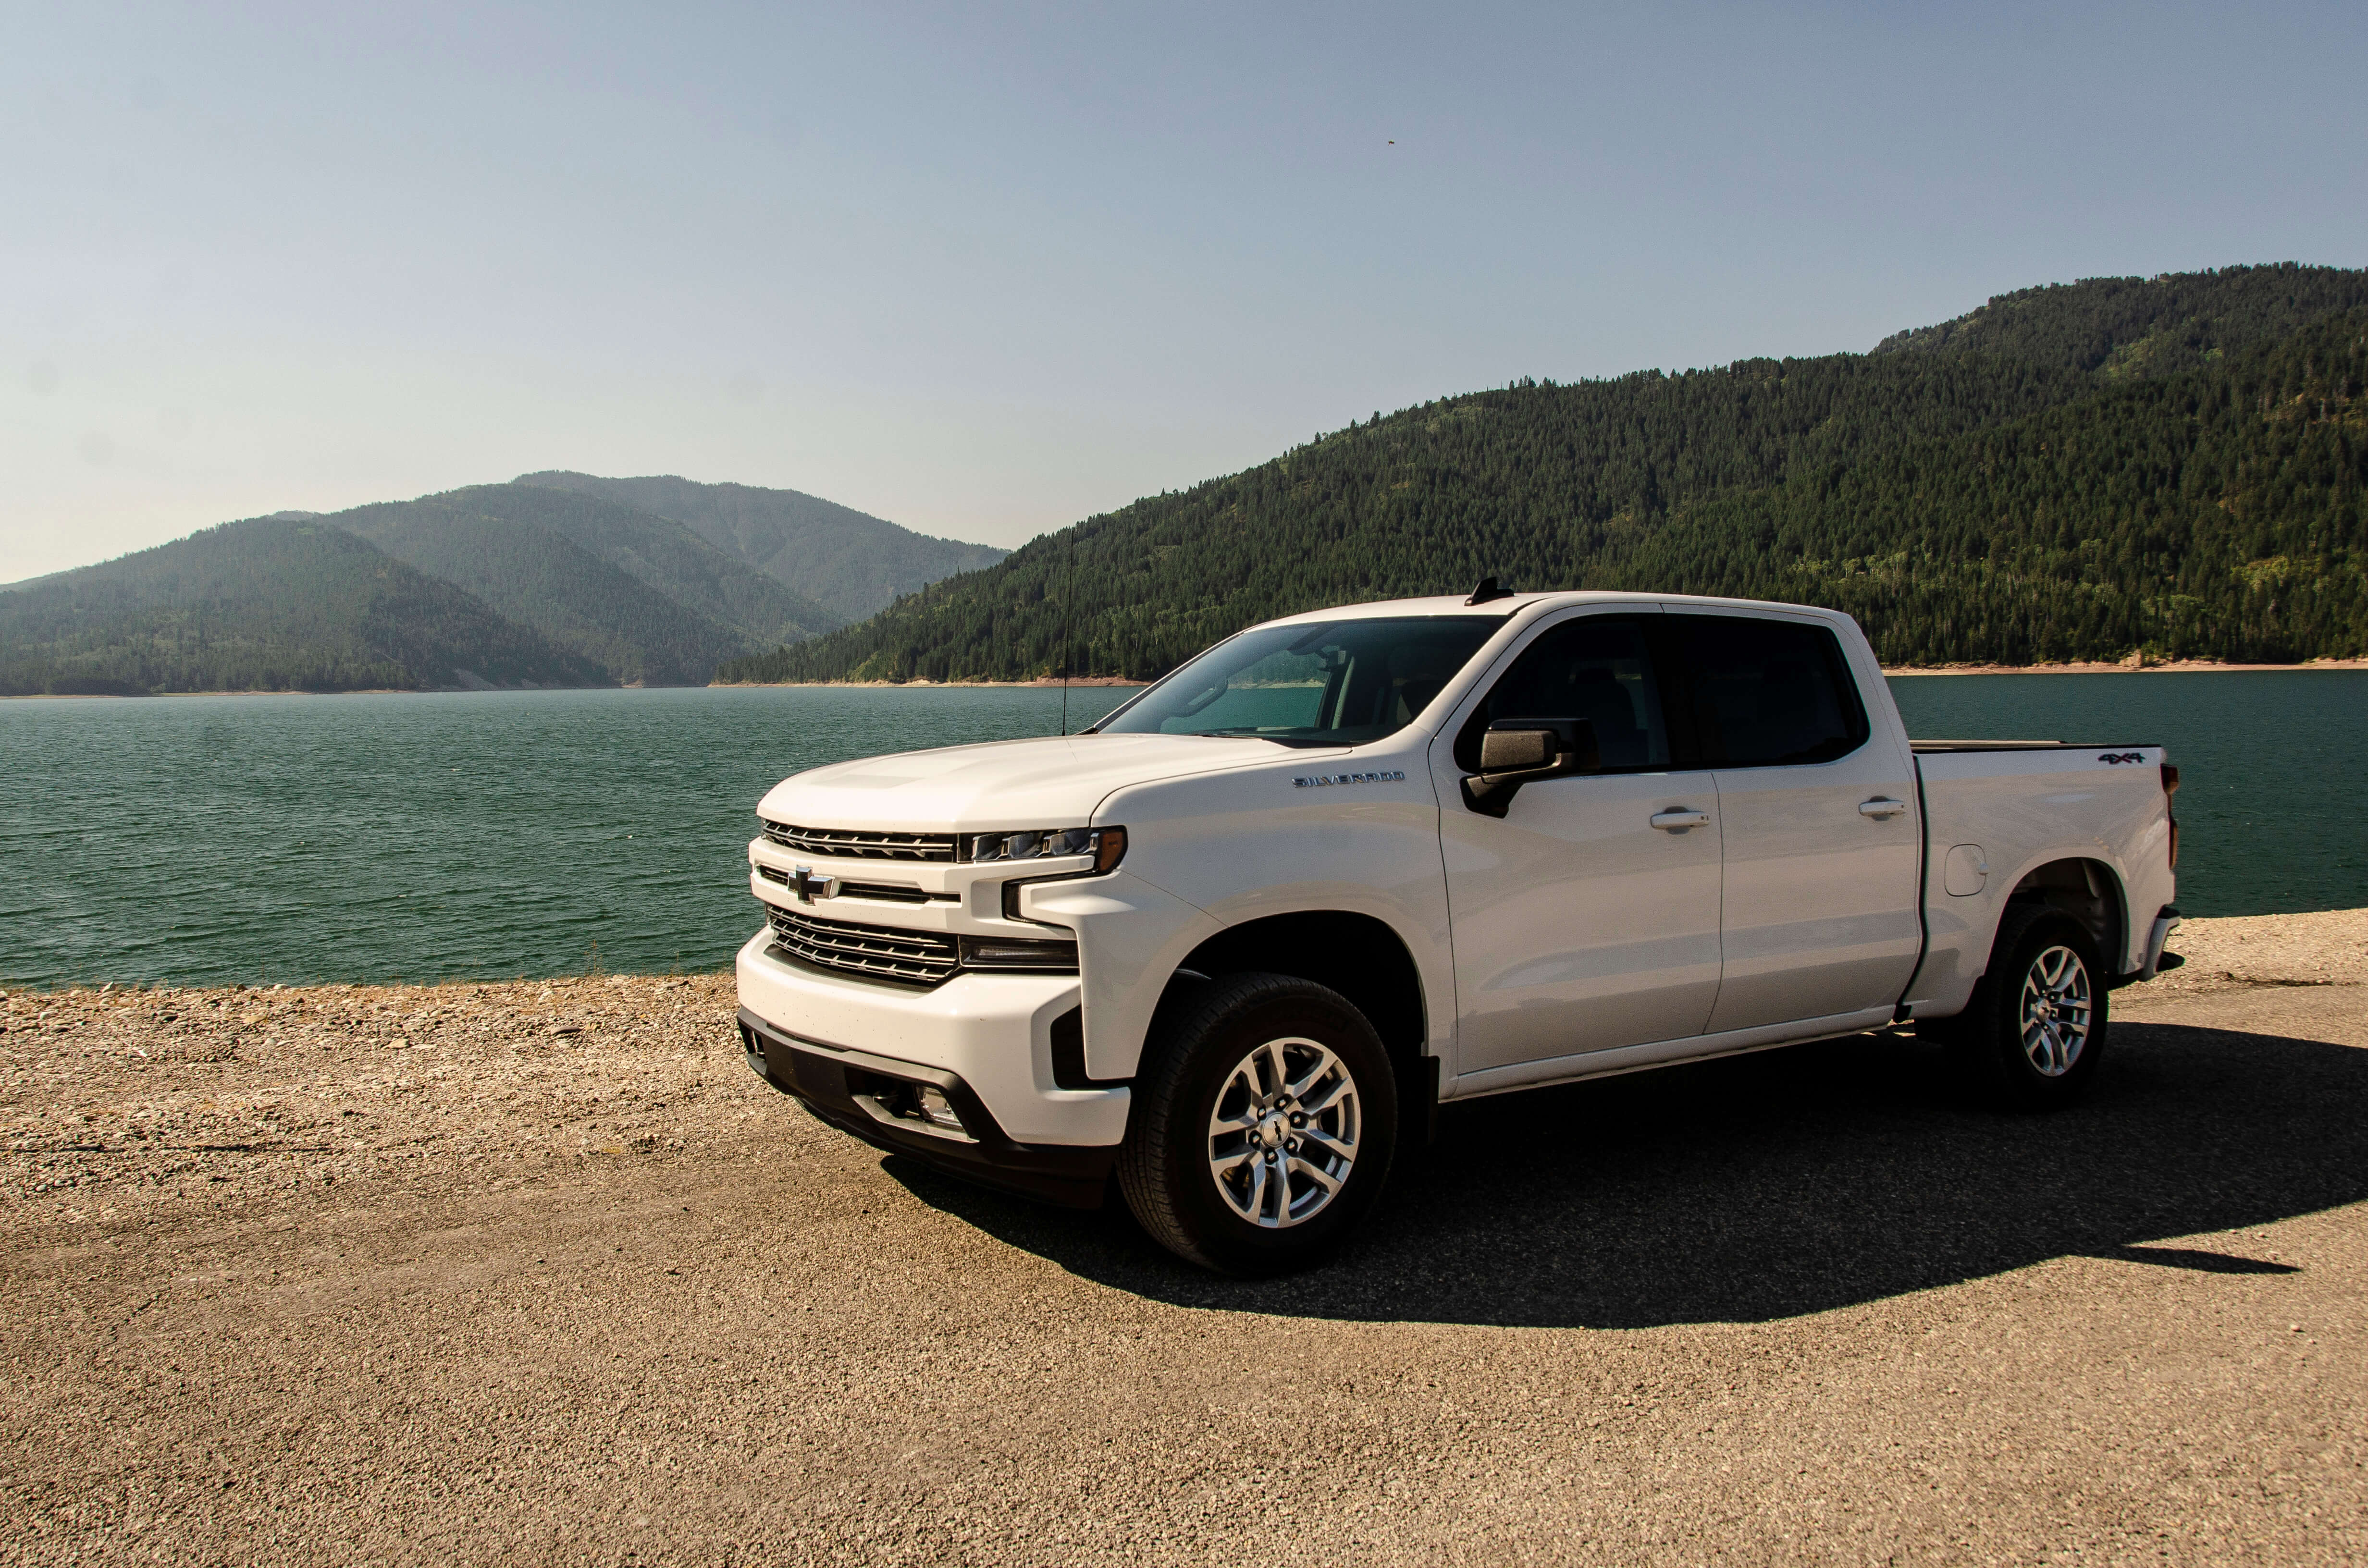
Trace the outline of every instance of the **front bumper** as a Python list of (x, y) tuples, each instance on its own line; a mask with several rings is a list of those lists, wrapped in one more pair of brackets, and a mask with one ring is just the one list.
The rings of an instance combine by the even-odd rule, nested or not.
[[(990, 1184), (1065, 1202), (1097, 1205), (1125, 1128), (1132, 1096), (1126, 1086), (1064, 1089), (1053, 1081), (1053, 1041), (1056, 1024), (1081, 1005), (1076, 975), (964, 973), (933, 989), (922, 990), (824, 972), (787, 960), (760, 931), (737, 954), (740, 1026), (748, 1064), (776, 1088), (799, 1097), (825, 1119), (865, 1141)], [(901, 1086), (935, 1085), (952, 1103), (964, 1125), (954, 1134), (893, 1114)]]

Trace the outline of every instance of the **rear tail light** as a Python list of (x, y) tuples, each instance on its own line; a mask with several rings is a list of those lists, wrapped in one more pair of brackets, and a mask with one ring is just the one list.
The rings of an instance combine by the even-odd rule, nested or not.
[(2180, 769), (2168, 762), (2159, 765), (2162, 784), (2166, 798), (2169, 826), (2169, 861), (2170, 869), (2176, 869), (2179, 848), (2179, 830), (2174, 810), (2175, 796), (2180, 785)]

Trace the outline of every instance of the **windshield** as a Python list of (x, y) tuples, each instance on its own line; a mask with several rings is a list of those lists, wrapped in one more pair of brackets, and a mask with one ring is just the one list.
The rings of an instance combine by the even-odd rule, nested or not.
[(1303, 747), (1354, 745), (1378, 740), (1414, 722), (1479, 647), (1505, 624), (1498, 616), (1435, 616), (1356, 619), (1253, 629), (1203, 653), (1096, 728), (1101, 733), (1248, 736)]

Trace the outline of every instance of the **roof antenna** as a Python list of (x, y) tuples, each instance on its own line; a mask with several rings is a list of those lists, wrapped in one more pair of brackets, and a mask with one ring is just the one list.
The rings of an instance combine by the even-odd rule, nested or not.
[(1464, 602), (1468, 606), (1475, 606), (1515, 595), (1516, 590), (1499, 585), (1497, 577), (1492, 574), (1483, 577)]
[(1069, 564), (1068, 582), (1063, 606), (1064, 631), (1062, 649), (1062, 685), (1061, 735), (1065, 738), (1070, 677), (1070, 631), (1072, 620), (1071, 607), (1067, 601), (1075, 590), (1075, 536), (1069, 542)]

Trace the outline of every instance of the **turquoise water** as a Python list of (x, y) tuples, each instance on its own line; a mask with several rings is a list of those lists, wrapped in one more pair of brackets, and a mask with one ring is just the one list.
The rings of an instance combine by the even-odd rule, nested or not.
[[(746, 849), (761, 794), (788, 773), (882, 751), (1057, 733), (1062, 694), (1054, 690), (855, 687), (59, 699), (0, 701), (0, 983), (51, 984), (87, 980), (196, 983), (461, 978), (719, 967), (758, 924), (746, 887)], [(1070, 692), (1071, 728), (1098, 718), (1128, 692), (1084, 687)]]
[[(388, 696), (102, 699), (0, 702), (0, 983), (414, 980), (717, 967), (755, 926), (742, 870), (755, 801), (778, 778), (805, 767), (882, 751), (1055, 733), (1062, 694), (1040, 689), (743, 688)], [(2192, 914), (2228, 914), (2368, 905), (2368, 673), (1921, 677), (1893, 682), (1916, 734), (2168, 743), (2183, 768), (2181, 906)], [(1125, 692), (1085, 687), (1070, 693), (1072, 728), (1113, 707)]]
[(2176, 803), (2180, 830), (2179, 906), (2190, 915), (2262, 914), (2368, 906), (2368, 671), (2297, 671), (1897, 677), (1889, 684), (1910, 733), (1921, 738), (2025, 738), (2165, 744), (2182, 775)]

